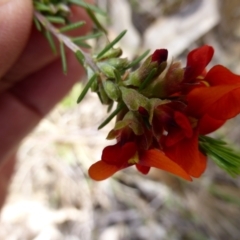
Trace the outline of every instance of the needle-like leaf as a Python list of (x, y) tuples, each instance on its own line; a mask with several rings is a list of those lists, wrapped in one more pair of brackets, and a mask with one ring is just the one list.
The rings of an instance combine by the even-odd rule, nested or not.
[(84, 56), (80, 50), (79, 50), (75, 52), (75, 55), (78, 61), (83, 65), (84, 63), (84, 58), (85, 60)]
[(204, 136), (200, 136), (199, 140), (200, 149), (214, 161), (219, 167), (223, 169), (227, 172), (232, 176), (235, 177), (240, 174), (240, 154), (234, 151), (234, 150), (227, 146), (225, 142), (221, 140), (210, 138), (212, 137)]
[(60, 51), (62, 63), (62, 66), (64, 74), (67, 74), (67, 64), (65, 50), (64, 44), (61, 40), (60, 42)]
[(70, 31), (78, 28), (81, 27), (87, 23), (84, 21), (78, 21), (80, 22), (73, 23), (65, 26), (59, 29), (59, 32), (63, 33), (64, 32)]
[(133, 67), (139, 63), (149, 54), (150, 50), (146, 50), (145, 52), (136, 59), (130, 63), (127, 67), (127, 69)]
[(94, 74), (89, 80), (81, 93), (77, 100), (77, 103), (80, 103), (83, 99), (87, 93), (93, 83), (96, 79), (97, 78), (97, 74)]
[(94, 5), (84, 2), (86, 1), (78, 0), (69, 0), (69, 2), (77, 5), (82, 7), (86, 9), (89, 9), (99, 14), (106, 16), (108, 14), (102, 10)]
[(55, 16), (46, 16), (46, 19), (50, 22), (52, 23), (65, 24), (65, 19), (61, 17)]
[(42, 29), (41, 25), (37, 18), (34, 17), (34, 22), (36, 27), (38, 31), (41, 31)]
[(98, 129), (100, 129), (107, 125), (124, 107), (124, 103), (119, 103), (118, 106), (109, 116), (103, 123), (99, 125)]
[(126, 34), (127, 30), (122, 31), (112, 42), (111, 42), (106, 46), (105, 47), (97, 56), (97, 60), (98, 59), (102, 56), (109, 50), (118, 42), (120, 41), (122, 37)]
[(47, 30), (45, 31), (45, 35), (48, 41), (53, 52), (54, 53), (56, 54), (57, 52), (53, 37), (51, 33)]

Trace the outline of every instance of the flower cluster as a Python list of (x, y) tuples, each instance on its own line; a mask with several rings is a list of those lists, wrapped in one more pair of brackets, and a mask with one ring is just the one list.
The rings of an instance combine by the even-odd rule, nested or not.
[[(207, 72), (206, 67), (212, 59), (214, 51), (212, 47), (205, 45), (190, 52), (187, 57), (187, 63), (185, 67), (181, 66), (180, 62), (173, 62), (167, 66), (167, 59), (168, 53), (166, 49), (158, 49), (144, 61), (140, 68), (124, 77), (117, 87), (118, 91), (118, 101), (122, 108), (118, 114), (115, 126), (108, 135), (107, 139), (116, 139), (117, 143), (106, 147), (103, 151), (101, 160), (93, 164), (89, 170), (90, 177), (95, 180), (104, 180), (120, 170), (135, 165), (138, 171), (146, 175), (152, 167), (167, 171), (189, 181), (194, 177), (200, 177), (206, 167), (207, 155), (217, 152), (221, 147), (209, 140), (209, 145), (205, 144), (206, 138), (201, 137), (218, 129), (229, 119), (235, 117), (240, 111), (240, 76), (234, 74), (221, 65), (214, 66)], [(230, 150), (224, 154), (231, 155)]]

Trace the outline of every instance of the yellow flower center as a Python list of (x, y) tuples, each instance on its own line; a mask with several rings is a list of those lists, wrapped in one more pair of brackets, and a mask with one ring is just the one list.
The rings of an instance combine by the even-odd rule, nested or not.
[(128, 164), (135, 164), (139, 163), (139, 156), (137, 150), (136, 153), (132, 156), (134, 157), (132, 157), (128, 160)]
[(189, 120), (193, 129), (194, 128), (196, 127), (198, 123), (198, 119), (197, 119), (193, 117), (188, 117)]
[(206, 86), (206, 87), (210, 87), (210, 84), (206, 81), (202, 81), (200, 82)]

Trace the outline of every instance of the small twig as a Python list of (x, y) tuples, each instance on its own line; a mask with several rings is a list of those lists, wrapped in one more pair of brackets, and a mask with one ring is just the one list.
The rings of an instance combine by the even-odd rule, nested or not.
[(99, 72), (99, 69), (89, 54), (85, 52), (81, 49), (67, 36), (63, 34), (48, 21), (42, 14), (35, 10), (34, 15), (42, 25), (56, 37), (60, 42), (62, 41), (65, 45), (66, 46), (74, 52), (80, 51), (83, 55), (85, 59), (86, 64), (91, 67), (91, 69), (95, 72)]

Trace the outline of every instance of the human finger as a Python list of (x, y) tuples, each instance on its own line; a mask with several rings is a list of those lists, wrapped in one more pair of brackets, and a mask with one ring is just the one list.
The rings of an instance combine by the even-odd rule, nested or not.
[(33, 129), (46, 114), (52, 109), (54, 105), (62, 99), (71, 88), (83, 75), (84, 70), (77, 61), (73, 54), (69, 54), (68, 59), (69, 68), (67, 77), (62, 72), (60, 59), (36, 73), (17, 83), (15, 87), (3, 93), (0, 97), (0, 123), (1, 129), (0, 134), (0, 138), (5, 140), (1, 142), (0, 149), (0, 162), (9, 157), (17, 148), (23, 138), (33, 130)]
[[(49, 64), (59, 58), (59, 54), (53, 54), (48, 42), (41, 32), (39, 32), (33, 25), (31, 34), (28, 42), (25, 49), (18, 60), (10, 70), (6, 74), (1, 80), (2, 84), (2, 91), (11, 86), (16, 82), (33, 73), (41, 69)], [(83, 27), (73, 32), (71, 32), (71, 36), (76, 35), (83, 35), (90, 31), (91, 27), (91, 23), (89, 18), (85, 11), (81, 8), (77, 7), (73, 7), (72, 12), (71, 21), (75, 22), (78, 21), (85, 21), (86, 23)]]
[(28, 38), (30, 32), (32, 21), (32, 15), (33, 11), (32, 6), (32, 0), (0, 0), (0, 60), (0, 79), (10, 68), (19, 56), (23, 50)]

